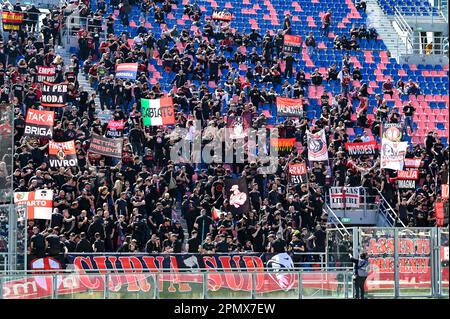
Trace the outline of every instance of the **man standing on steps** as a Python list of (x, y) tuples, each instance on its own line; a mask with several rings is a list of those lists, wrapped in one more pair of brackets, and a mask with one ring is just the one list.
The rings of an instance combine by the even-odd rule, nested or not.
[(206, 210), (202, 209), (200, 213), (202, 214), (196, 218), (194, 225), (200, 235), (200, 240), (203, 241), (206, 237), (207, 233), (212, 231), (212, 226), (214, 222), (213, 222), (212, 218), (206, 215)]

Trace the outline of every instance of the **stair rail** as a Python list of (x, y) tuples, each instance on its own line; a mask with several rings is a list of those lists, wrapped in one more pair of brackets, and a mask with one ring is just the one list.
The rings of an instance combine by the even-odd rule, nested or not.
[(384, 197), (379, 189), (376, 189), (380, 197), (380, 203), (378, 213), (382, 215), (385, 219), (389, 225), (391, 227), (395, 227), (396, 223), (401, 225), (399, 226), (403, 227), (407, 227), (406, 226), (401, 220), (395, 211)]
[[(333, 210), (329, 207), (327, 203), (324, 203), (323, 210), (329, 215), (329, 221), (331, 221), (334, 225), (342, 237), (344, 234), (345, 233), (350, 236), (350, 233), (344, 225), (336, 215)], [(332, 218), (330, 218), (331, 215)]]

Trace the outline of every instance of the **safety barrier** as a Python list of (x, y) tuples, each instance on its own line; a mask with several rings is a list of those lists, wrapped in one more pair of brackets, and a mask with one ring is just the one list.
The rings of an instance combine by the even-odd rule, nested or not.
[(195, 271), (187, 273), (178, 272), (162, 273), (119, 273), (97, 274), (81, 274), (75, 273), (57, 274), (13, 275), (0, 277), (0, 298), (7, 299), (192, 299), (213, 299), (217, 298), (224, 299), (230, 298), (251, 299), (281, 298), (285, 299), (332, 298), (337, 299), (352, 298), (353, 285), (351, 271), (314, 272), (294, 271), (262, 272), (244, 273), (246, 272)]

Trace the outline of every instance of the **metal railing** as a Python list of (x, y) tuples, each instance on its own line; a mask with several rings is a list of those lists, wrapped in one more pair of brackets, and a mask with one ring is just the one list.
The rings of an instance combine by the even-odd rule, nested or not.
[(4, 276), (0, 277), (0, 298), (7, 299), (170, 299), (188, 298), (205, 299), (227, 298), (252, 299), (281, 298), (285, 299), (330, 298), (341, 299), (352, 298), (353, 292), (352, 273), (348, 271), (309, 272), (295, 271), (226, 272), (216, 271), (204, 272), (195, 271), (188, 273), (173, 272), (169, 273), (153, 273), (149, 272), (135, 273), (81, 274), (77, 273), (63, 274), (44, 274)]
[(395, 227), (397, 222), (401, 227), (406, 227), (406, 226), (401, 220), (398, 216), (394, 209), (391, 206), (387, 200), (385, 199), (380, 190), (376, 189), (380, 197), (379, 208), (379, 214), (381, 214), (385, 219), (388, 223), (390, 227)]
[(442, 12), (437, 9), (433, 12), (433, 7), (424, 7), (419, 8), (415, 6), (394, 6), (394, 15), (399, 14), (406, 17), (410, 21), (416, 25), (419, 23), (440, 23), (444, 22), (445, 18), (443, 17)]

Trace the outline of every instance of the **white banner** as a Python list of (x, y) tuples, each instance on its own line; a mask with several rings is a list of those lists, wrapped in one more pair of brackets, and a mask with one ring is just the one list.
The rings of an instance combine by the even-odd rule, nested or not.
[(393, 142), (387, 139), (383, 138), (382, 140), (381, 157), (381, 168), (385, 168), (395, 170), (402, 170), (404, 162), (406, 151), (408, 146), (408, 142)]
[(27, 210), (27, 219), (38, 219), (51, 220), (53, 200), (53, 190), (37, 190), (33, 192), (18, 192), (14, 193), (14, 203), (20, 205), (26, 206)]
[(325, 132), (322, 128), (322, 130), (316, 133), (311, 133), (307, 131), (308, 158), (309, 161), (328, 161), (328, 155), (327, 144), (326, 139)]
[(331, 187), (329, 192), (330, 196), (330, 208), (337, 208), (341, 209), (346, 208), (360, 208), (360, 187)]

